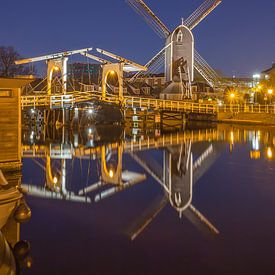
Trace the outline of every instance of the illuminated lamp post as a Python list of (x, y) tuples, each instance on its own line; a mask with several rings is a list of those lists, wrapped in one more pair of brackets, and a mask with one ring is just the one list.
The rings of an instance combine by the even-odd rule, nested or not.
[(272, 102), (273, 89), (268, 89), (268, 91), (267, 92), (270, 97), (270, 105)]
[(255, 89), (254, 98), (254, 103), (258, 102), (257, 101), (257, 88), (259, 89), (259, 86), (257, 87), (258, 83), (259, 85), (260, 78), (261, 77), (260, 74), (254, 74), (253, 77), (253, 88)]
[(230, 109), (232, 113), (232, 103), (234, 100), (236, 95), (234, 94), (236, 93), (231, 92), (229, 96), (230, 104)]

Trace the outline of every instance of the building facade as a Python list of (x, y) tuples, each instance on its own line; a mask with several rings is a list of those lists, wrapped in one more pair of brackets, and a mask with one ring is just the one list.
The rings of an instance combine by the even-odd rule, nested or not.
[(68, 65), (68, 71), (69, 77), (78, 81), (82, 83), (89, 84), (97, 84), (100, 82), (100, 78), (102, 70), (100, 64), (90, 63), (84, 63), (76, 62), (78, 63), (73, 63)]
[(265, 79), (267, 80), (269, 79), (271, 74), (274, 73), (275, 73), (275, 62), (274, 62), (271, 67), (271, 68), (264, 70), (261, 74), (261, 79)]

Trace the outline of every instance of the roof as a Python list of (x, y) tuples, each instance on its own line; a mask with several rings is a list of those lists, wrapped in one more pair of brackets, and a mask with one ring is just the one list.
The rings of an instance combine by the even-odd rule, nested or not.
[(27, 85), (35, 80), (32, 78), (0, 78), (0, 88), (12, 89), (13, 88), (20, 88)]
[(262, 72), (262, 74), (268, 74), (272, 72), (273, 71), (275, 71), (275, 63), (273, 63), (271, 68), (268, 69)]

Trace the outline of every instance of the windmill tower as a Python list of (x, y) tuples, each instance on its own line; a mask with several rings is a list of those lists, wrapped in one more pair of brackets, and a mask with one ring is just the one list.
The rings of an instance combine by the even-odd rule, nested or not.
[[(171, 32), (165, 25), (142, 0), (126, 0), (127, 3), (139, 14), (160, 37), (166, 40), (165, 47), (152, 58), (146, 65), (148, 68), (147, 74), (156, 72), (164, 63), (165, 65), (165, 74), (166, 82), (171, 84), (161, 93), (161, 97), (169, 99), (181, 99), (191, 97), (191, 83), (194, 79), (194, 70), (196, 70), (206, 81), (211, 87), (217, 86), (219, 82), (219, 77), (216, 73), (198, 53), (194, 48), (194, 37), (191, 31), (206, 17), (221, 3), (221, 0), (207, 0), (185, 20), (182, 20), (181, 24)], [(139, 72), (130, 80), (132, 81), (146, 74)]]

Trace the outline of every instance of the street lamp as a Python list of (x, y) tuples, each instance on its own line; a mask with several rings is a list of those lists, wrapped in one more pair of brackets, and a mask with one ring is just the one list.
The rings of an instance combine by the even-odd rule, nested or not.
[(56, 184), (58, 183), (58, 178), (55, 176), (53, 179), (53, 183)]
[(270, 105), (272, 100), (273, 89), (268, 89), (268, 91), (267, 92), (270, 97)]
[(230, 108), (231, 112), (233, 112), (232, 103), (233, 103), (236, 96), (234, 92), (232, 92), (228, 95), (230, 103)]
[[(257, 101), (257, 89), (258, 87), (259, 91), (261, 88), (259, 84), (259, 83), (261, 76), (261, 75), (257, 73), (253, 75), (253, 88), (255, 89), (254, 98), (254, 103), (258, 102)], [(257, 87), (257, 85), (259, 85), (259, 86)]]

